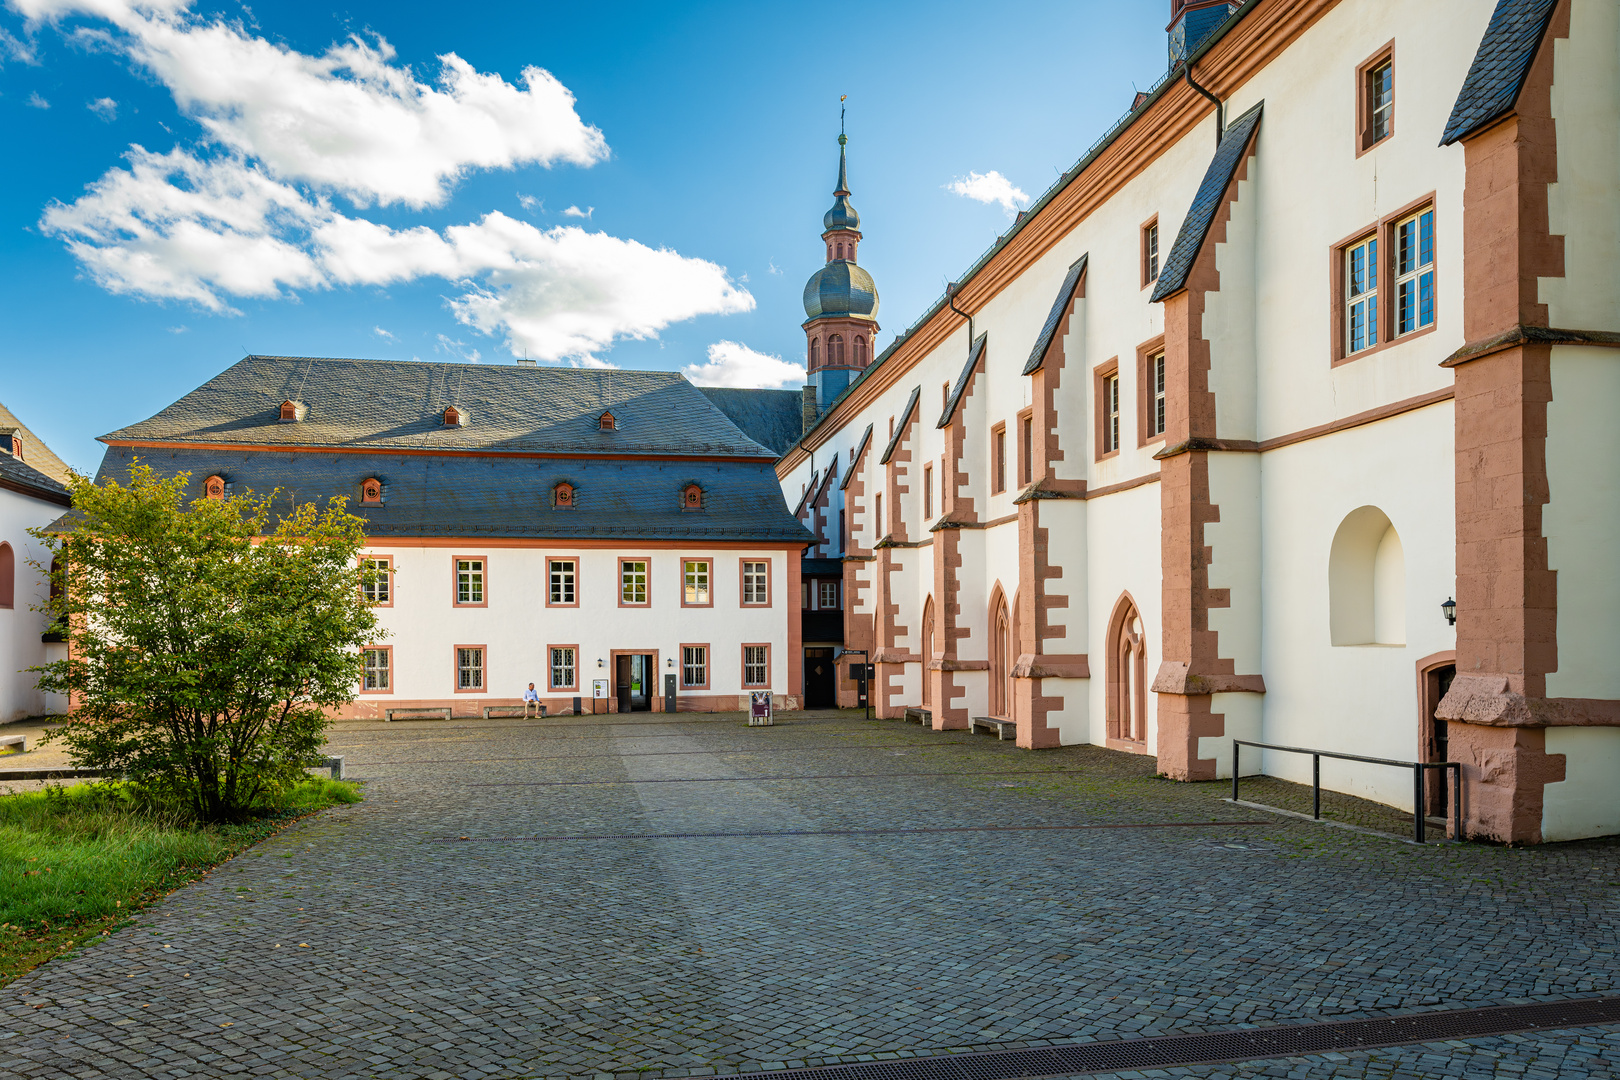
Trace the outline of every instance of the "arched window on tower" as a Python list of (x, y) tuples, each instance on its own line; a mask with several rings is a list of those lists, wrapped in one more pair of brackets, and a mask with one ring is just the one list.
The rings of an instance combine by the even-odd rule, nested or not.
[(827, 363), (832, 366), (840, 366), (844, 364), (844, 342), (841, 335), (833, 334), (828, 338)]
[(818, 366), (819, 358), (819, 339), (811, 338), (809, 345), (809, 366), (813, 369)]
[(863, 336), (857, 335), (854, 339), (854, 361), (857, 366), (864, 366), (867, 362), (866, 340)]
[(838, 243), (836, 248), (837, 252), (837, 259), (844, 259), (844, 246), (842, 242)]

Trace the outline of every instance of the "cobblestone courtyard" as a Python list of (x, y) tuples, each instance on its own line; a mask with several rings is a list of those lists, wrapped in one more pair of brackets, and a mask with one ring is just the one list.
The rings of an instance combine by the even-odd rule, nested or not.
[[(330, 746), (366, 784), (366, 801), (303, 822), (152, 908), (115, 936), (0, 989), (0, 1076), (385, 1077), (676, 1076), (1475, 1006), (1610, 993), (1616, 982), (1620, 844), (1590, 843), (1531, 849), (1409, 844), (1274, 817), (1221, 802), (1224, 785), (1178, 785), (1152, 777), (1153, 760), (1082, 747), (1032, 754), (986, 738), (828, 714), (748, 730), (734, 716), (338, 725)], [(1607, 1076), (1620, 1073), (1620, 1029), (1597, 1028), (1122, 1076)]]

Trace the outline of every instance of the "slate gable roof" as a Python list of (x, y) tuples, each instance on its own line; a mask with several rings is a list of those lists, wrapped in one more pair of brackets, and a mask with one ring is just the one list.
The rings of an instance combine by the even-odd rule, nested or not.
[(972, 344), (967, 361), (948, 398), (936, 427), (942, 429), (950, 423), (956, 409), (965, 392), (973, 372), (982, 357), (987, 341), (987, 333), (982, 333)]
[(1071, 265), (1059, 289), (1052, 308), (1021, 374), (1027, 376), (1040, 369), (1064, 319), (1068, 314), (1078, 288), (1087, 268), (1089, 253), (1083, 255)]
[(1440, 145), (1450, 145), (1484, 128), (1513, 110), (1552, 16), (1558, 0), (1498, 0), (1443, 133)]
[(70, 500), (65, 485), (24, 462), (19, 461), (7, 454), (0, 454), (0, 486), (62, 505), (69, 505)]
[(894, 431), (882, 455), (879, 460), (879, 464), (888, 464), (904, 438), (906, 429), (918, 404), (920, 397), (920, 386), (914, 388), (896, 422)]
[(1226, 190), (1248, 151), (1249, 145), (1260, 123), (1263, 106), (1263, 100), (1246, 112), (1227, 128), (1190, 207), (1174, 245), (1164, 263), (1151, 298), (1153, 302), (1161, 301), (1183, 289), (1220, 207)]
[[(388, 453), (285, 453), (246, 449), (110, 447), (105, 455), (96, 480), (126, 479), (133, 458), (150, 465), (162, 476), (189, 471), (188, 500), (202, 497), (205, 478), (216, 473), (230, 483), (235, 494), (283, 489), (279, 507), (313, 501), (324, 506), (332, 496), (347, 497), (349, 510), (365, 520), (367, 534), (375, 539), (429, 537), (556, 539), (623, 538), (627, 540), (729, 540), (810, 544), (815, 538), (789, 514), (768, 455), (755, 462), (684, 460), (632, 461), (583, 457), (571, 459)], [(372, 476), (383, 482), (383, 506), (359, 506), (359, 483)], [(682, 510), (682, 489), (694, 481), (704, 489), (703, 511)], [(562, 480), (575, 486), (573, 509), (552, 507), (551, 491)]]
[(40, 473), (61, 484), (66, 484), (70, 471), (68, 465), (52, 452), (40, 437), (30, 429), (2, 403), (0, 403), (0, 428), (13, 430), (22, 435), (24, 442), (24, 463), (34, 471)]
[(874, 423), (869, 423), (857, 445), (854, 453), (851, 458), (852, 466), (846, 474), (840, 484), (840, 490), (846, 490), (857, 473), (857, 469), (853, 466), (859, 463), (870, 441), (874, 428)]
[[(723, 455), (773, 459), (779, 455), (746, 435), (707, 397), (678, 373), (250, 355), (151, 418), (103, 436), (104, 440), (376, 449), (520, 451), (578, 454)], [(279, 421), (279, 408), (288, 399), (306, 406), (298, 422)], [(442, 418), (450, 405), (465, 417), (463, 425), (447, 426)], [(618, 421), (616, 430), (601, 431), (598, 420), (608, 410)]]
[(698, 386), (699, 390), (747, 436), (780, 456), (793, 446), (801, 436), (803, 423), (803, 397), (799, 390), (754, 389)]

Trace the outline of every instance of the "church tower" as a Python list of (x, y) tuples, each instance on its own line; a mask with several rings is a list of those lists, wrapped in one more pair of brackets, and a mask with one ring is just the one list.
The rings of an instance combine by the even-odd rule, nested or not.
[(875, 339), (879, 326), (876, 320), (878, 297), (872, 277), (855, 263), (861, 237), (859, 216), (849, 201), (846, 155), (847, 137), (841, 132), (837, 183), (832, 207), (824, 216), (825, 265), (808, 279), (802, 298), (808, 319), (802, 324), (807, 336), (807, 369), (809, 382), (815, 387), (816, 412), (819, 416), (873, 360)]

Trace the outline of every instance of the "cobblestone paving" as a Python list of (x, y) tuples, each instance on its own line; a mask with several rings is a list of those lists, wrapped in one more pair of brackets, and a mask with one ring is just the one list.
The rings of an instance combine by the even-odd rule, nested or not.
[[(1620, 844), (1587, 843), (1518, 850), (1479, 845), (1422, 847), (1274, 817), (1221, 802), (1224, 785), (1180, 785), (1154, 778), (1152, 760), (1082, 746), (1034, 755), (984, 737), (829, 715), (749, 730), (733, 717), (340, 724), (330, 746), (366, 784), (367, 800), (300, 824), (142, 914), (128, 930), (0, 989), (0, 1074), (27, 1077), (391, 1077), (676, 1076), (1491, 1004), (1613, 992), (1619, 967)], [(1125, 1076), (1609, 1076), (1620, 1057), (1615, 1031), (1599, 1029)]]

